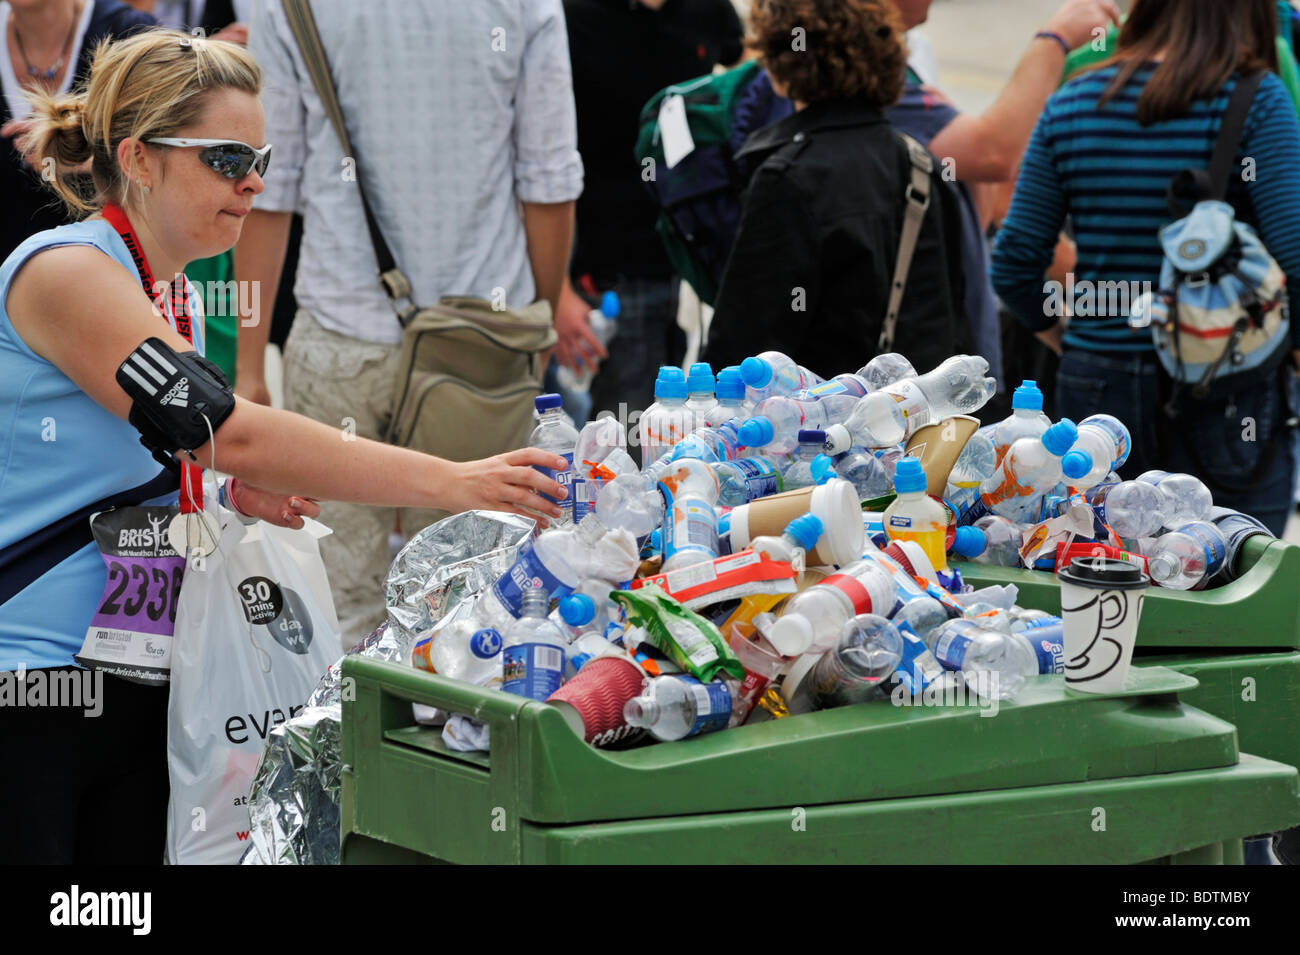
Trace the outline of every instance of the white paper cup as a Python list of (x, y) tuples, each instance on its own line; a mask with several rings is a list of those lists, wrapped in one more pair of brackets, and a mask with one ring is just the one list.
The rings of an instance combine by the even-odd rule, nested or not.
[(1058, 573), (1061, 593), (1064, 669), (1067, 688), (1088, 693), (1112, 693), (1124, 690), (1134, 648), (1141, 611), (1148, 582), (1138, 566), (1124, 561), (1101, 557), (1080, 557)]

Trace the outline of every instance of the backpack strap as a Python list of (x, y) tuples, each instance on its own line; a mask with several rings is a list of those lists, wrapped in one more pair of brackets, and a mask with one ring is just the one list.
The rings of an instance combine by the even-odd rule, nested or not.
[(931, 178), (933, 170), (933, 160), (930, 154), (918, 141), (904, 133), (899, 133), (907, 148), (910, 162), (910, 180), (905, 193), (905, 210), (887, 309), (878, 343), (878, 352), (885, 353), (893, 350), (894, 333), (913, 258), (931, 198)]
[[(310, 5), (309, 0), (282, 0), (283, 9), (321, 103), (334, 128), (346, 156), (358, 160), (358, 155), (350, 139), (328, 62)], [(408, 279), (396, 263), (390, 247), (384, 237), (365, 191), (362, 175), (358, 172), (356, 181), (377, 263), (380, 281), (396, 312), (399, 322), (405, 327), (418, 310), (412, 299), (412, 288)]]
[(180, 486), (178, 469), (165, 469), (147, 483), (92, 503), (6, 547), (0, 549), (0, 606), (5, 603), (51, 569), (94, 540), (88, 521), (92, 514), (114, 507), (132, 505), (178, 491)]
[(1231, 95), (1223, 116), (1209, 167), (1205, 170), (1185, 170), (1171, 181), (1167, 194), (1168, 209), (1174, 220), (1185, 217), (1196, 202), (1208, 199), (1225, 200), (1247, 116), (1265, 75), (1265, 71), (1257, 71), (1240, 77)]

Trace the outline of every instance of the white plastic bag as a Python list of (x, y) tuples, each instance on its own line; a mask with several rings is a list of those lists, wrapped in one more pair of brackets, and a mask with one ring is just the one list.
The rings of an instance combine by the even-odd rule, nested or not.
[(246, 847), (250, 826), (247, 802), (251, 783), (269, 730), (300, 712), (316, 684), (342, 652), (340, 631), (317, 540), (331, 531), (308, 518), (304, 530), (294, 531), (259, 522), (247, 528), (215, 504), (206, 509), (223, 527), (217, 550), (203, 558), (190, 557), (179, 598), (172, 663), (168, 721), (168, 757), (171, 791), (168, 818), (166, 861), (170, 864), (235, 864)]

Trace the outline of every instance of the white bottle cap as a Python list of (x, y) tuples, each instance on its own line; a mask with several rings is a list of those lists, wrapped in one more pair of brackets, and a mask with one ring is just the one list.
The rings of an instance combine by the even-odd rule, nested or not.
[(796, 657), (804, 654), (813, 643), (814, 633), (812, 626), (804, 616), (792, 613), (778, 618), (764, 634), (773, 647), (784, 657)]

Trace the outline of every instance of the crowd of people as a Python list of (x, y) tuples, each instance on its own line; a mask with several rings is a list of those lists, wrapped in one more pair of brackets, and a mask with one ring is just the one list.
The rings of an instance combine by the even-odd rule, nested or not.
[[(987, 357), (1004, 405), (1020, 377), (1054, 378), (1057, 415), (1116, 414), (1134, 433), (1125, 477), (1156, 467), (1198, 474), (1222, 504), (1256, 515), (1280, 535), (1292, 505), (1295, 348), (1222, 394), (1177, 396), (1147, 331), (1130, 329), (1128, 310), (1053, 308), (1050, 287), (1109, 282), (1160, 288), (1169, 183), (1187, 168), (1207, 168), (1237, 84), (1264, 70), (1249, 106), (1226, 198), (1239, 222), (1254, 228), (1293, 288), (1300, 276), (1300, 151), (1290, 6), (1271, 0), (1132, 0), (1124, 14), (1111, 0), (1067, 0), (1025, 44), (1009, 81), (983, 113), (962, 113), (936, 86), (906, 38), (926, 21), (931, 0), (375, 0), (310, 5), (353, 152), (340, 142), (286, 3), (88, 0), (8, 0), (0, 5), (0, 184), (5, 204), (0, 273), (0, 670), (71, 669), (105, 576), (91, 540), (61, 534), (70, 517), (134, 488), (143, 502), (175, 501), (178, 482), (157, 484), (160, 458), (207, 467), (215, 450), (235, 508), (289, 528), (318, 515), (335, 533), (321, 543), (346, 644), (380, 624), (390, 531), (418, 532), (422, 513), (483, 508), (554, 517), (554, 454), (503, 447), (492, 457), (464, 462), (388, 444), (403, 337), (357, 182), (418, 306), (469, 295), (514, 310), (545, 301), (557, 333), (549, 368), (593, 369), (592, 410), (646, 409), (657, 368), (684, 362), (688, 344), (678, 321), (680, 279), (661, 239), (660, 205), (635, 152), (644, 104), (662, 88), (756, 59), (776, 101), (775, 120), (751, 132), (734, 156), (741, 208), (702, 357), (718, 367), (776, 348), (825, 377), (864, 365), (887, 341), (923, 371), (962, 351)], [(21, 861), (156, 860), (165, 804), (165, 694), (111, 679), (104, 716), (92, 726), (52, 709), (0, 712), (0, 759), (28, 769), (0, 784), (0, 824)], [(149, 340), (176, 355), (204, 351), (217, 364), (201, 384), (221, 413), (201, 441), (169, 430), (167, 412), (124, 390), (117, 369)], [(267, 341), (284, 341), (284, 409), (272, 408), (264, 370)], [(608, 347), (591, 330), (587, 314), (612, 290), (622, 306)], [(920, 218), (900, 298), (893, 287), (910, 203)], [(228, 277), (263, 294), (205, 299), (203, 277)], [(155, 446), (142, 448), (139, 418), (153, 421)], [(130, 724), (139, 742), (128, 754), (115, 739)], [(74, 755), (56, 765), (42, 756), (52, 746)], [(41, 437), (53, 418), (59, 440)]]

